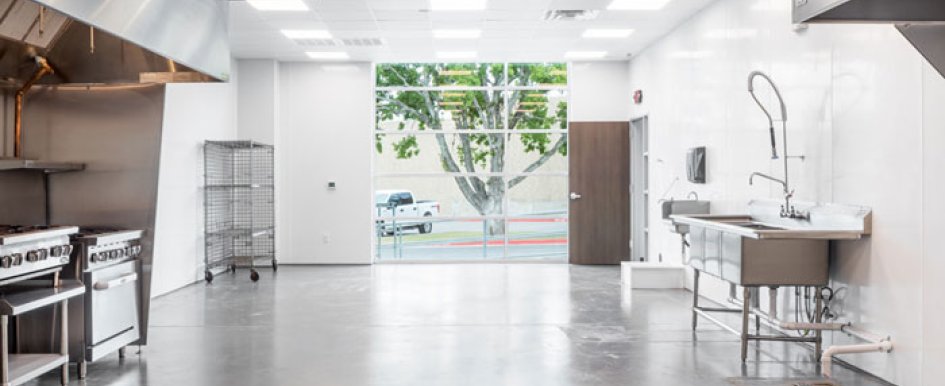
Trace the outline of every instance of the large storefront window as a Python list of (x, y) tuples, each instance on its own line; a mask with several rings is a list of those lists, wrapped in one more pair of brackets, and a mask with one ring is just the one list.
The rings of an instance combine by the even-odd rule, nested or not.
[(568, 72), (565, 63), (440, 64), (381, 64), (377, 66), (376, 95), (375, 167), (375, 213), (378, 260), (427, 260), (456, 261), (513, 259), (520, 260), (566, 261), (567, 257), (567, 188)]

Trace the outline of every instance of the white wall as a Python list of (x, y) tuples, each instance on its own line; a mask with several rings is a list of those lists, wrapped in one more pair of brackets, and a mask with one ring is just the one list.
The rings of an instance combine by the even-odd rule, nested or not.
[[(748, 175), (755, 170), (781, 176), (780, 164), (770, 160), (766, 119), (747, 93), (747, 74), (756, 69), (769, 73), (780, 86), (788, 106), (790, 154), (807, 156), (806, 161), (791, 161), (791, 178), (799, 200), (868, 205), (874, 209), (873, 236), (863, 241), (839, 243), (833, 265), (832, 286), (840, 290), (841, 300), (833, 307), (845, 318), (868, 330), (892, 335), (898, 347), (892, 355), (844, 356), (849, 361), (892, 382), (904, 385), (934, 384), (945, 375), (939, 363), (945, 361), (941, 328), (945, 315), (935, 297), (944, 293), (945, 266), (927, 238), (936, 236), (942, 228), (940, 197), (945, 193), (939, 170), (945, 163), (941, 151), (945, 146), (945, 115), (939, 107), (945, 93), (945, 83), (892, 26), (814, 25), (807, 32), (795, 33), (790, 22), (790, 2), (779, 0), (721, 0), (630, 61), (630, 89), (642, 89), (646, 96), (643, 105), (632, 110), (633, 117), (649, 114), (652, 189), (662, 193), (677, 176), (682, 179), (670, 193), (679, 199), (692, 189), (711, 201), (715, 213), (741, 212), (752, 197), (780, 198), (778, 186), (765, 183), (747, 186)], [(708, 148), (708, 184), (696, 186), (685, 182), (684, 156), (686, 148), (704, 145)], [(670, 261), (680, 261), (679, 239), (665, 228), (654, 225), (651, 254), (661, 253)], [(761, 92), (767, 106), (776, 106), (770, 91)], [(717, 282), (713, 291), (720, 300), (726, 293)], [(654, 206), (650, 218), (660, 218)], [(767, 90), (759, 81), (757, 89)]]
[(236, 69), (240, 77), (237, 94), (237, 130), (239, 138), (243, 140), (251, 140), (267, 144), (275, 144), (277, 135), (279, 104), (279, 61), (265, 59), (257, 60), (247, 59), (238, 61)]
[[(371, 152), (373, 144), (374, 96), (373, 64), (367, 63), (320, 64), (315, 63), (280, 63), (278, 148), (279, 211), (277, 240), (280, 263), (297, 264), (370, 264), (373, 260), (372, 185)], [(327, 190), (329, 180), (337, 183), (337, 190)]]
[(624, 61), (613, 61), (611, 62), (574, 62), (570, 64), (569, 85), (570, 91), (569, 120), (573, 122), (601, 122), (628, 121), (631, 101), (627, 69), (628, 63)]
[(202, 145), (205, 140), (232, 140), (236, 138), (236, 79), (234, 75), (229, 83), (213, 84), (167, 84), (162, 138), (152, 279), (152, 297), (156, 297), (203, 279), (204, 238), (203, 215), (203, 158)]

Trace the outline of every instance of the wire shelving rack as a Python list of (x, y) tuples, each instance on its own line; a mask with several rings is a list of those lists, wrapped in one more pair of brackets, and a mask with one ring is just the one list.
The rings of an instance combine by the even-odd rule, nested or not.
[(278, 266), (275, 253), (274, 188), (274, 146), (251, 141), (206, 141), (204, 147), (205, 176), (204, 195), (205, 221), (205, 280), (209, 283), (213, 281), (214, 276), (223, 272), (235, 272), (237, 268), (249, 267), (251, 281), (258, 281), (257, 262), (266, 261), (275, 272)]

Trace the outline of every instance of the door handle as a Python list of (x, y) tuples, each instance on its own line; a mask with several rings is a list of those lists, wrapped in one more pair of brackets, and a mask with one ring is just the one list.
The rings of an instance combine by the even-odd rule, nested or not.
[(571, 192), (569, 196), (571, 200), (577, 200), (583, 197), (579, 194), (574, 192)]
[(109, 280), (96, 282), (92, 287), (96, 290), (106, 290), (117, 287), (121, 285), (136, 281), (138, 277), (137, 273), (132, 273)]

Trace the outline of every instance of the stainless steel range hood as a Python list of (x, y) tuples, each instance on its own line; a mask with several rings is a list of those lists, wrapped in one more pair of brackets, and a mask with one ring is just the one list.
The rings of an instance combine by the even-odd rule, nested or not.
[(45, 57), (55, 71), (38, 82), (48, 84), (154, 83), (207, 81), (227, 81), (230, 73), (230, 56), (227, 39), (225, 2), (220, 0), (0, 0), (0, 77), (8, 86), (22, 84), (37, 68), (32, 64), (37, 56)]
[(907, 39), (941, 74), (945, 76), (945, 27), (945, 0), (793, 0), (793, 22), (798, 23), (872, 23), (893, 24)]

